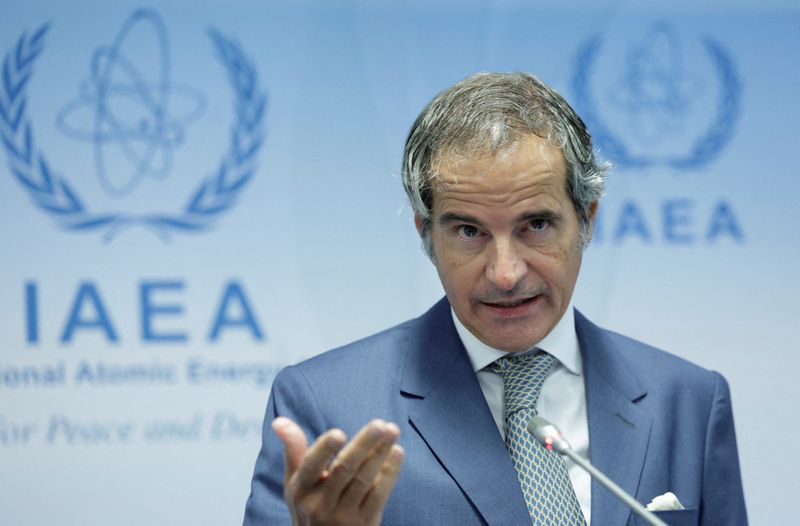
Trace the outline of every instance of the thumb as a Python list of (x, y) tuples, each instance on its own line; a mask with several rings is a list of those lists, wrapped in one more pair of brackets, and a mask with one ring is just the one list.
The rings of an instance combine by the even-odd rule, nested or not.
[(286, 479), (288, 480), (297, 469), (308, 447), (308, 443), (305, 434), (301, 428), (289, 418), (279, 416), (273, 420), (272, 427), (284, 445), (284, 449), (286, 468)]

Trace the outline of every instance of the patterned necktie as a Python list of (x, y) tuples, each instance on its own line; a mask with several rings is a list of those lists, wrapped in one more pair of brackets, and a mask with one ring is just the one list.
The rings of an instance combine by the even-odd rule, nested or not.
[(555, 361), (553, 356), (544, 351), (535, 354), (517, 355), (511, 354), (497, 360), (489, 366), (490, 370), (502, 375), (504, 383), (505, 417), (507, 428), (505, 442), (518, 476), (534, 526), (585, 526), (585, 521), (569, 478), (564, 460), (556, 451), (549, 451), (532, 437), (526, 428), (531, 417), (537, 414), (536, 406), (542, 385)]

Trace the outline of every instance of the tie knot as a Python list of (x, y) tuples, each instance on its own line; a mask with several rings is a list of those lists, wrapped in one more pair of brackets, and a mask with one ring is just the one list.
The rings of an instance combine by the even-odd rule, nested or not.
[(523, 408), (531, 408), (535, 409), (541, 389), (543, 383), (556, 360), (553, 356), (543, 351), (533, 354), (519, 355), (511, 354), (498, 359), (489, 366), (490, 370), (502, 375), (504, 384), (505, 412), (507, 417), (511, 414)]

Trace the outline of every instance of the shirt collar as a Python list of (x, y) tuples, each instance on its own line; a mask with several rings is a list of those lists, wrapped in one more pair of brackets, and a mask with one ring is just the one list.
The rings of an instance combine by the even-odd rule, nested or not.
[[(527, 352), (535, 349), (545, 351), (552, 355), (571, 373), (578, 375), (582, 374), (582, 365), (579, 345), (575, 329), (573, 305), (571, 301), (563, 316), (551, 331), (540, 342)], [(496, 349), (487, 345), (470, 332), (460, 321), (451, 307), (451, 315), (457, 331), (467, 352), (475, 372), (479, 371), (501, 357), (511, 353)]]

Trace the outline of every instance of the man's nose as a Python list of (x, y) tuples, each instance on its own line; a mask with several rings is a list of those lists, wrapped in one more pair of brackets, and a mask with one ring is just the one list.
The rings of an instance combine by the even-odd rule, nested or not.
[(527, 265), (512, 240), (495, 239), (493, 243), (493, 252), (490, 256), (490, 260), (487, 266), (486, 273), (487, 279), (500, 289), (506, 291), (512, 290), (527, 272)]

